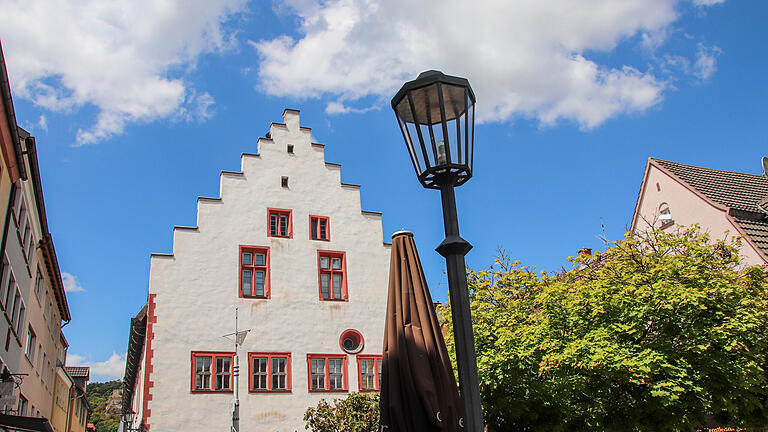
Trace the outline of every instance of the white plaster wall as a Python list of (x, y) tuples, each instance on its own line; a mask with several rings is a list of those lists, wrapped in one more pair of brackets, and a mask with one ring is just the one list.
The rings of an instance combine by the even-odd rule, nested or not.
[[(648, 228), (649, 223), (653, 223), (658, 216), (660, 204), (666, 202), (669, 206), (675, 224), (664, 230), (673, 230), (681, 226), (687, 226), (698, 223), (703, 231), (708, 232), (713, 239), (731, 238), (739, 235), (737, 229), (727, 218), (726, 212), (713, 206), (663, 171), (651, 164), (641, 197), (638, 214), (643, 217), (638, 217), (635, 228), (635, 232), (642, 232)], [(741, 249), (742, 263), (749, 265), (760, 265), (766, 263), (760, 254), (744, 240)], [(657, 221), (655, 226), (659, 227), (661, 223)]]
[[(153, 255), (150, 273), (150, 294), (157, 294), (151, 378), (153, 382), (149, 423), (153, 432), (226, 430), (231, 423), (233, 394), (191, 394), (190, 389), (191, 372), (190, 353), (195, 350), (232, 351), (234, 346), (221, 335), (234, 332), (234, 307), (240, 307), (240, 327), (253, 329), (240, 352), (241, 431), (285, 431), (304, 430), (303, 412), (321, 399), (339, 397), (340, 393), (308, 393), (307, 353), (344, 353), (339, 346), (340, 333), (350, 328), (360, 331), (366, 341), (362, 354), (380, 354), (382, 349), (390, 248), (383, 240), (380, 214), (361, 213), (359, 187), (340, 184), (340, 166), (324, 163), (323, 146), (311, 145), (310, 131), (299, 126), (298, 111), (287, 110), (284, 114), (285, 125), (274, 124), (269, 128), (272, 140), (262, 139), (258, 141), (258, 156), (245, 154), (242, 158), (242, 174), (223, 173), (221, 177), (221, 200), (198, 200), (198, 228), (175, 228), (173, 257)], [(292, 356), (292, 392), (288, 394), (248, 394), (248, 352), (290, 352)], [(238, 299), (239, 245), (269, 246), (270, 250), (271, 299)], [(320, 249), (346, 252), (348, 302), (326, 302), (318, 300), (317, 253)], [(291, 209), (293, 213), (293, 239), (267, 237), (267, 208)], [(309, 240), (309, 214), (330, 217), (330, 242)], [(349, 392), (358, 391), (356, 356), (347, 355)], [(289, 189), (281, 187), (281, 176), (289, 176)], [(294, 154), (289, 154), (286, 149), (289, 143), (294, 145)]]

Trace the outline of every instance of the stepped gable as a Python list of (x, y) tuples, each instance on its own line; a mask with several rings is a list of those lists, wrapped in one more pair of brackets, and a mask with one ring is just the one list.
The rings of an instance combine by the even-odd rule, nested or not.
[(690, 186), (710, 200), (716, 203), (728, 208), (728, 214), (735, 222), (743, 232), (764, 254), (768, 256), (768, 176), (712, 169), (683, 164), (659, 159), (650, 158), (656, 163)]
[[(272, 122), (267, 133), (257, 140), (257, 153), (251, 153), (245, 152), (241, 153), (241, 167), (239, 171), (220, 170), (219, 197), (198, 196), (197, 201), (197, 221), (195, 226), (186, 226), (178, 225), (174, 226), (174, 247), (176, 242), (175, 238), (178, 232), (185, 232), (196, 233), (200, 231), (201, 219), (206, 207), (223, 205), (224, 197), (226, 193), (225, 182), (238, 181), (247, 181), (248, 170), (254, 171), (256, 167), (250, 162), (257, 161), (261, 163), (269, 158), (270, 153), (286, 153), (286, 146), (291, 145), (294, 153), (298, 155), (311, 153), (316, 155), (323, 162), (326, 169), (336, 174), (340, 188), (358, 193), (358, 203), (361, 185), (345, 183), (341, 181), (341, 164), (325, 161), (324, 152), (326, 145), (312, 142), (311, 128), (300, 125), (300, 111), (295, 109), (284, 109), (283, 114), (283, 123)], [(381, 212), (361, 210), (361, 215), (367, 218), (381, 220), (382, 216)], [(151, 253), (152, 258), (163, 258), (174, 259), (174, 253), (157, 253)], [(290, 139), (297, 130), (303, 137), (300, 143), (295, 143)], [(391, 242), (381, 241), (384, 246), (391, 247)]]

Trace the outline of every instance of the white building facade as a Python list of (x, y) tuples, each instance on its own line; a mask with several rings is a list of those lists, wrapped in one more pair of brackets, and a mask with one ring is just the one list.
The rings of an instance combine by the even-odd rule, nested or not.
[(380, 213), (361, 211), (360, 186), (341, 183), (341, 165), (324, 162), (324, 145), (311, 143), (311, 129), (299, 126), (299, 111), (285, 110), (283, 123), (273, 123), (266, 138), (258, 139), (258, 153), (241, 155), (241, 172), (221, 172), (219, 198), (198, 198), (197, 227), (174, 227), (173, 254), (152, 254), (143, 353), (142, 376), (134, 380), (144, 388), (133, 391), (133, 400), (143, 400), (133, 426), (141, 422), (152, 432), (226, 430), (232, 423), (234, 392), (234, 343), (223, 336), (234, 332), (236, 306), (239, 311), (239, 328), (251, 330), (238, 352), (239, 368), (240, 431), (304, 431), (303, 413), (321, 399), (332, 399), (356, 391), (378, 391), (389, 266), (390, 243), (384, 243)]

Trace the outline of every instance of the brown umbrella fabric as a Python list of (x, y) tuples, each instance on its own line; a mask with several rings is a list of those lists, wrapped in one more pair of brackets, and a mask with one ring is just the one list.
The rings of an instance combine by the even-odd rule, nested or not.
[(394, 234), (391, 256), (388, 299), (384, 340), (380, 403), (381, 413), (381, 432), (454, 432), (462, 430), (459, 426), (461, 407), (456, 381), (441, 330), (411, 232), (401, 231)]

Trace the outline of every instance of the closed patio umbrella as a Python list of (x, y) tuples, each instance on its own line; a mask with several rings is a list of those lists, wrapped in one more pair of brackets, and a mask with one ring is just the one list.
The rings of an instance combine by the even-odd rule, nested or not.
[(401, 231), (393, 234), (383, 354), (380, 403), (382, 432), (454, 432), (464, 430), (460, 426), (461, 405), (457, 386), (441, 329), (436, 314), (411, 232)]

